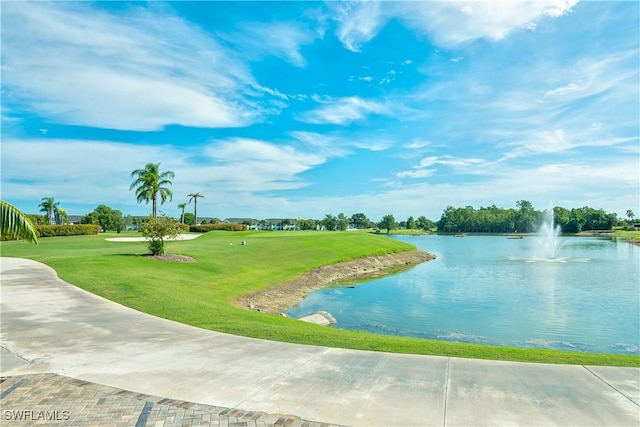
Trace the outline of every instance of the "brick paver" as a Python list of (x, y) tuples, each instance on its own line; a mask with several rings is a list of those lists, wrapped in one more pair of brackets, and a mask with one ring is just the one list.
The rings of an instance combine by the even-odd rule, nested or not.
[(293, 415), (273, 414), (207, 405), (146, 395), (54, 374), (35, 374), (0, 378), (0, 406), (2, 411), (0, 425), (8, 426), (45, 425), (49, 426), (144, 427), (181, 427), (204, 426), (229, 427), (330, 427), (332, 424), (304, 420)]

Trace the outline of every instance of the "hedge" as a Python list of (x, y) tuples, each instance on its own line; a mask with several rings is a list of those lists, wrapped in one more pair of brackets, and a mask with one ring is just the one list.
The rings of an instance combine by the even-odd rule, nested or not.
[(96, 224), (64, 224), (62, 225), (37, 225), (36, 228), (41, 238), (42, 237), (65, 236), (86, 235), (97, 235), (100, 231), (100, 226)]
[(209, 224), (193, 225), (189, 228), (191, 232), (206, 232), (215, 230), (234, 231), (243, 231), (247, 229), (247, 226), (243, 224), (231, 223), (217, 223), (215, 224)]

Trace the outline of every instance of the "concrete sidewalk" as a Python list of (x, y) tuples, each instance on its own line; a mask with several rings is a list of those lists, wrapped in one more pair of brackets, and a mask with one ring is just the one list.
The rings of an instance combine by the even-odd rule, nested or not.
[[(247, 413), (289, 414), (302, 419), (342, 425), (383, 426), (549, 425), (638, 426), (640, 422), (640, 369), (532, 364), (368, 352), (281, 343), (240, 337), (203, 330), (144, 314), (88, 293), (61, 281), (50, 267), (24, 259), (0, 258), (1, 292), (1, 375), (13, 383), (26, 374), (56, 374), (145, 395), (159, 396), (169, 400), (228, 408)], [(0, 400), (4, 410), (11, 409), (4, 404), (19, 387)]]

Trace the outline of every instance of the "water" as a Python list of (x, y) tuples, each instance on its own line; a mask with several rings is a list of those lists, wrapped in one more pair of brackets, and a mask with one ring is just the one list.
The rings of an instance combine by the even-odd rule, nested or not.
[(640, 354), (640, 307), (639, 303), (640, 263), (640, 248), (627, 243), (588, 237), (565, 237), (559, 258), (539, 257), (539, 242), (537, 238), (509, 239), (503, 236), (470, 236), (463, 238), (448, 236), (400, 236), (399, 239), (436, 254), (438, 259), (417, 266), (406, 272), (370, 281), (352, 288), (346, 287), (331, 288), (312, 293), (298, 306), (286, 312), (290, 317), (301, 317), (319, 310), (326, 310), (337, 318), (337, 328), (363, 330), (376, 333), (527, 348), (546, 348), (605, 353)]

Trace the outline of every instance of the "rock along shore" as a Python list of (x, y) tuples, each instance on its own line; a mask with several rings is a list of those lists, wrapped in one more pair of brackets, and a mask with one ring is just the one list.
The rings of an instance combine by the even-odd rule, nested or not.
[(269, 313), (281, 313), (299, 303), (310, 292), (321, 289), (336, 282), (355, 280), (361, 280), (378, 277), (394, 272), (405, 270), (423, 262), (435, 259), (435, 255), (419, 250), (413, 251), (376, 255), (335, 264), (319, 267), (299, 277), (278, 285), (238, 298), (236, 303), (243, 308)]

